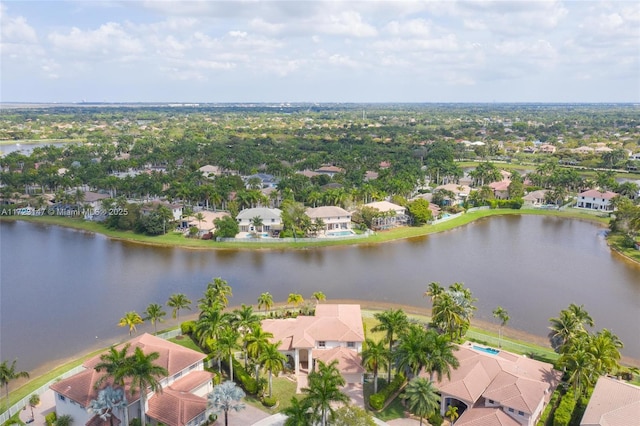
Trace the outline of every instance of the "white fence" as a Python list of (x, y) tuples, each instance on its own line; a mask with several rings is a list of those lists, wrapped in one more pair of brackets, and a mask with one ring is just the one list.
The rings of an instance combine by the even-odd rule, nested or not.
[(217, 238), (217, 242), (231, 242), (254, 243), (287, 243), (304, 242), (315, 243), (329, 241), (352, 239), (360, 239), (367, 238), (375, 233), (372, 231), (367, 231), (366, 233), (360, 234), (340, 236), (335, 236), (324, 238), (237, 238)]

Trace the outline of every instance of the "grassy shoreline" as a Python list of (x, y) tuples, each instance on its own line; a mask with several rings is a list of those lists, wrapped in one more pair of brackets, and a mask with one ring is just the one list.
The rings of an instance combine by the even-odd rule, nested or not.
[(584, 220), (604, 225), (608, 224), (608, 218), (597, 216), (587, 212), (573, 210), (549, 210), (527, 209), (514, 210), (508, 209), (497, 209), (493, 210), (483, 210), (466, 213), (451, 220), (433, 225), (426, 225), (419, 227), (402, 227), (380, 232), (364, 239), (324, 240), (316, 242), (251, 243), (237, 242), (215, 242), (210, 240), (188, 239), (181, 234), (171, 233), (160, 236), (149, 236), (138, 234), (128, 231), (119, 231), (107, 229), (104, 225), (75, 218), (56, 216), (0, 216), (1, 221), (22, 221), (60, 226), (100, 234), (115, 240), (154, 246), (212, 250), (223, 249), (270, 249), (274, 250), (291, 249), (304, 249), (320, 247), (347, 246), (365, 244), (375, 244), (411, 238), (421, 237), (450, 230), (487, 217), (510, 215), (535, 215), (552, 216), (573, 219)]

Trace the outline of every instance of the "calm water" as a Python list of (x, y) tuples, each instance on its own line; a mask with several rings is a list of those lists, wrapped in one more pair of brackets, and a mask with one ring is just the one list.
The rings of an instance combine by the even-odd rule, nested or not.
[(437, 281), (447, 285), (460, 280), (470, 287), (478, 300), (477, 318), (491, 320), (491, 310), (500, 304), (511, 314), (510, 326), (539, 335), (546, 336), (548, 320), (571, 302), (585, 305), (599, 328), (608, 327), (621, 337), (625, 345), (624, 354), (640, 360), (640, 267), (623, 261), (610, 252), (602, 236), (602, 229), (588, 223), (551, 217), (523, 216), (490, 218), (453, 231), (422, 238), (378, 245), (290, 251), (203, 251), (147, 247), (109, 240), (102, 236), (50, 226), (17, 222), (0, 224), (0, 359), (19, 359), (19, 368), (31, 370), (49, 361), (73, 356), (95, 346), (104, 346), (110, 340), (126, 337), (126, 331), (115, 326), (120, 317), (128, 310), (143, 311), (150, 302), (164, 303), (173, 292), (184, 292), (195, 302), (212, 277), (222, 276), (233, 286), (232, 304), (254, 303), (261, 292), (270, 291), (276, 300), (284, 300), (291, 291), (307, 296), (320, 289), (330, 298), (348, 298), (427, 306), (422, 295), (430, 281)]

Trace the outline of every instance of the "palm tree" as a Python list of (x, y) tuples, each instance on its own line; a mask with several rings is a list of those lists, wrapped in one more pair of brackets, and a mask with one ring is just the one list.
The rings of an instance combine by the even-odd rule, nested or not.
[(312, 412), (320, 418), (321, 425), (325, 426), (330, 417), (333, 417), (334, 411), (331, 403), (348, 403), (349, 399), (345, 394), (340, 391), (339, 387), (344, 385), (345, 381), (336, 367), (338, 362), (335, 360), (328, 365), (321, 361), (317, 362), (317, 370), (311, 372), (308, 376), (308, 388), (301, 389), (307, 393), (306, 400)]
[(40, 405), (40, 399), (39, 395), (35, 394), (34, 394), (30, 396), (29, 401), (28, 400), (31, 410), (31, 416), (32, 420), (34, 418), (34, 414), (33, 410), (39, 403)]
[(228, 306), (229, 302), (228, 298), (233, 296), (232, 293), (232, 289), (224, 279), (217, 277), (207, 284), (207, 287), (204, 294), (204, 297), (199, 300), (199, 308), (202, 310), (212, 307), (217, 304), (220, 304), (224, 307)]
[(136, 331), (136, 325), (141, 324), (144, 322), (142, 318), (138, 313), (134, 311), (130, 311), (125, 314), (119, 321), (118, 326), (123, 327), (129, 327), (129, 335), (131, 336), (133, 331)]
[(199, 212), (195, 214), (194, 217), (198, 222), (198, 229), (200, 229), (201, 222), (204, 221), (205, 218), (203, 213), (201, 212)]
[(446, 291), (436, 298), (432, 310), (432, 323), (438, 328), (449, 335), (452, 338), (465, 324), (464, 314), (462, 311), (461, 307), (450, 292)]
[(251, 332), (246, 335), (244, 340), (247, 354), (252, 360), (256, 361), (255, 370), (257, 380), (259, 377), (259, 364), (257, 361), (266, 346), (270, 344), (269, 339), (274, 337), (272, 333), (264, 331), (261, 326), (258, 324), (251, 329)]
[(216, 386), (208, 397), (208, 405), (213, 408), (215, 413), (224, 412), (225, 426), (228, 426), (228, 412), (232, 410), (237, 412), (245, 408), (245, 405), (239, 401), (246, 396), (243, 390), (236, 386), (234, 382), (230, 381), (226, 381), (221, 384)]
[(429, 338), (427, 332), (424, 327), (416, 324), (411, 324), (406, 332), (401, 335), (394, 353), (394, 357), (397, 368), (404, 371), (407, 378), (417, 376), (422, 368), (427, 366), (429, 360), (427, 350), (428, 350), (427, 343)]
[(620, 354), (619, 350), (623, 345), (619, 338), (607, 329), (603, 329), (594, 335), (589, 337), (587, 345), (587, 349), (593, 356), (593, 368), (597, 375), (603, 375), (612, 374), (620, 368), (619, 362), (620, 358)]
[(283, 354), (279, 352), (278, 348), (281, 342), (278, 342), (274, 344), (268, 344), (264, 346), (258, 358), (258, 362), (268, 371), (269, 393), (270, 398), (272, 395), (272, 375), (273, 373), (277, 374), (285, 368), (286, 358)]
[(3, 361), (0, 365), (0, 385), (5, 388), (6, 398), (6, 404), (7, 410), (9, 407), (9, 385), (10, 381), (20, 378), (29, 378), (29, 374), (25, 371), (16, 371), (16, 364), (17, 360), (14, 360), (9, 366), (8, 361)]
[(597, 373), (594, 369), (595, 357), (585, 346), (588, 346), (586, 337), (570, 343), (571, 350), (564, 353), (558, 360), (558, 364), (566, 370), (569, 375), (567, 382), (575, 388), (576, 398), (586, 393), (587, 390), (594, 385), (597, 378)]
[[(259, 216), (257, 216), (250, 219), (251, 223), (254, 228), (256, 232), (262, 232), (263, 223), (263, 219)], [(259, 227), (261, 229), (258, 231)]]
[(428, 417), (436, 411), (439, 407), (439, 398), (437, 391), (432, 382), (424, 378), (416, 377), (410, 381), (405, 390), (403, 398), (407, 401), (409, 410), (411, 413), (420, 417), (420, 425), (422, 426), (423, 418)]
[[(399, 334), (408, 327), (408, 319), (405, 313), (401, 309), (395, 310), (391, 309), (381, 313), (377, 313), (373, 316), (379, 321), (379, 324), (372, 328), (373, 333), (381, 331), (386, 332), (386, 339), (388, 342), (389, 348), (389, 352), (392, 352), (394, 340), (394, 336)], [(391, 369), (389, 366), (388, 371), (388, 377), (387, 382), (390, 383), (391, 379)]]
[(267, 312), (272, 306), (273, 308), (273, 299), (272, 295), (268, 292), (264, 292), (259, 296), (258, 301), (258, 309), (265, 308), (265, 317)]
[(219, 334), (216, 343), (218, 350), (228, 356), (229, 362), (229, 377), (232, 382), (233, 380), (233, 351), (238, 348), (238, 341), (240, 334), (237, 329), (234, 328), (227, 324)]
[(316, 303), (316, 304), (322, 301), (326, 301), (326, 297), (324, 293), (320, 291), (318, 291), (313, 293), (312, 298), (315, 299)]
[(389, 362), (391, 355), (383, 341), (376, 342), (370, 339), (366, 339), (365, 342), (366, 349), (362, 350), (362, 365), (368, 370), (373, 371), (374, 377), (374, 393), (377, 393), (378, 383), (378, 372), (379, 368), (389, 368)]
[(314, 421), (310, 418), (312, 417), (309, 411), (309, 407), (307, 403), (306, 404), (306, 399), (300, 400), (294, 397), (291, 398), (290, 406), (281, 411), (288, 417), (285, 421), (284, 426), (306, 426), (314, 424)]
[(68, 413), (57, 418), (56, 422), (55, 423), (56, 426), (70, 426), (73, 424), (74, 420)]
[(243, 350), (245, 369), (247, 368), (248, 357), (246, 351), (246, 337), (251, 331), (253, 327), (260, 324), (260, 318), (253, 311), (253, 307), (242, 304), (241, 308), (233, 311), (231, 322), (236, 328), (239, 333), (243, 343)]
[(297, 306), (305, 301), (304, 300), (301, 294), (294, 293), (290, 293), (287, 300), (288, 305), (290, 303), (296, 306)]
[[(195, 334), (200, 345), (205, 347), (209, 346), (211, 350), (211, 342), (217, 340), (224, 327), (230, 323), (231, 315), (226, 313), (223, 313), (221, 309), (217, 309), (213, 308), (204, 310), (200, 313), (199, 318), (196, 322), (195, 327)], [(219, 370), (221, 369), (220, 362), (220, 357), (217, 357)]]
[(177, 293), (170, 296), (167, 302), (167, 306), (172, 307), (172, 318), (179, 318), (179, 311), (182, 309), (186, 309), (191, 310), (190, 306), (192, 302), (183, 293)]
[(158, 352), (153, 352), (146, 355), (140, 347), (136, 347), (134, 353), (130, 358), (130, 370), (128, 375), (131, 379), (130, 391), (132, 395), (139, 390), (140, 394), (141, 419), (142, 426), (145, 426), (146, 422), (145, 415), (146, 400), (148, 389), (153, 392), (162, 393), (162, 386), (158, 380), (159, 378), (168, 376), (169, 372), (163, 367), (159, 366), (153, 363), (161, 356)]
[(119, 351), (115, 346), (111, 346), (108, 352), (101, 355), (100, 358), (100, 362), (95, 365), (94, 368), (97, 372), (105, 371), (105, 373), (96, 383), (96, 388), (100, 386), (106, 380), (111, 379), (115, 385), (124, 386), (124, 381), (125, 377), (128, 377), (130, 370), (130, 363), (131, 359), (128, 356), (130, 345), (128, 342)]
[(510, 318), (507, 311), (503, 308), (499, 306), (492, 311), (494, 317), (500, 320), (499, 335), (499, 347), (501, 347), (502, 329), (508, 322)]
[(154, 327), (155, 333), (157, 335), (157, 322), (163, 322), (166, 315), (162, 308), (162, 305), (153, 303), (148, 306), (144, 312), (145, 318), (144, 316), (143, 320), (149, 320)]
[(439, 334), (434, 330), (428, 330), (426, 343), (427, 359), (426, 369), (430, 372), (430, 380), (433, 381), (435, 376), (440, 382), (444, 374), (450, 379), (451, 368), (456, 369), (459, 367), (459, 361), (453, 352), (459, 348), (451, 342), (448, 336)]
[(98, 393), (97, 399), (91, 400), (88, 407), (88, 411), (100, 417), (104, 422), (108, 418), (111, 426), (113, 426), (113, 412), (117, 409), (126, 411), (128, 405), (123, 388), (120, 388), (113, 389), (111, 386), (107, 386)]
[(449, 419), (452, 425), (459, 416), (458, 411), (458, 407), (456, 406), (449, 405), (445, 414), (445, 417), (449, 418)]
[(428, 287), (427, 291), (423, 295), (430, 298), (432, 303), (432, 305), (438, 296), (439, 296), (445, 291), (443, 287), (437, 282), (431, 282)]
[(562, 352), (565, 347), (570, 344), (572, 340), (576, 339), (586, 334), (586, 330), (584, 326), (589, 320), (588, 313), (585, 317), (585, 312), (577, 306), (572, 304), (569, 309), (561, 310), (558, 318), (552, 318), (549, 320), (551, 324), (549, 328), (551, 330), (549, 336), (552, 346), (556, 352)]

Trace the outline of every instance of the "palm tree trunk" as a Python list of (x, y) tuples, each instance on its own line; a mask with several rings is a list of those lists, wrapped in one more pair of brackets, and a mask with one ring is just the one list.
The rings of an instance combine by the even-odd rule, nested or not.
[(273, 397), (272, 396), (272, 371), (273, 370), (269, 369), (269, 398)]
[(225, 426), (228, 426), (228, 412), (229, 411), (225, 410)]
[[(392, 368), (391, 364), (391, 360), (389, 361), (388, 370), (388, 378), (387, 383), (388, 385), (391, 381), (391, 372)], [(389, 342), (389, 352), (391, 355), (392, 351), (392, 339), (390, 339)]]
[(377, 393), (378, 377), (377, 367), (376, 370), (374, 372), (374, 394)]
[(146, 426), (146, 420), (145, 405), (143, 392), (143, 387), (141, 386), (140, 402), (141, 404), (141, 424), (142, 426)]
[(231, 352), (230, 351), (229, 358), (229, 362), (230, 360), (229, 366), (230, 376), (230, 380), (233, 381), (233, 356)]

